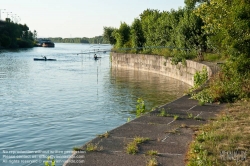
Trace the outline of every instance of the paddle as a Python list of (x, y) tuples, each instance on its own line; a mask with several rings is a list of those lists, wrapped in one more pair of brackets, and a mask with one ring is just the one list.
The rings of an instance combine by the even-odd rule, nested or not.
[(44, 61), (47, 61), (47, 57), (45, 56), (40, 56), (42, 57), (46, 60)]

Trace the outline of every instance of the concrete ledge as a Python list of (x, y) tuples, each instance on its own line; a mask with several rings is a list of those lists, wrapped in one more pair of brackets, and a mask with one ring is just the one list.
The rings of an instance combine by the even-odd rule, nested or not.
[(192, 86), (194, 85), (194, 74), (198, 71), (202, 71), (202, 70), (204, 66), (207, 70), (209, 79), (212, 75), (212, 70), (208, 65), (189, 60), (186, 60), (186, 66), (179, 62), (176, 66), (171, 64), (171, 58), (167, 59), (163, 56), (154, 55), (134, 54), (111, 53), (112, 63), (112, 67), (131, 69), (144, 71), (161, 74), (170, 77), (177, 79), (186, 83)]

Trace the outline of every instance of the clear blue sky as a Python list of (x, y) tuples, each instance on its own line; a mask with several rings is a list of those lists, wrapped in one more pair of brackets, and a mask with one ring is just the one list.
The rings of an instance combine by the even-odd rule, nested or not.
[[(28, 25), (31, 31), (37, 30), (38, 34), (38, 37), (92, 37), (102, 35), (104, 26), (110, 26), (118, 28), (121, 22), (125, 22), (130, 25), (136, 17), (138, 17), (145, 9), (157, 9), (161, 11), (169, 11), (172, 9), (177, 9), (184, 6), (184, 0), (142, 0), (138, 1), (132, 0), (61, 0), (0, 0), (0, 9), (4, 9), (8, 12), (15, 14), (21, 18), (20, 23)], [(5, 19), (7, 15), (2, 10), (1, 15), (1, 19)]]

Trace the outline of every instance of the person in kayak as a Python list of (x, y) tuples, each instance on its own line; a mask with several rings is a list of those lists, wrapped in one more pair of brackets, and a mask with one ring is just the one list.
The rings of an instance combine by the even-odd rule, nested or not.
[(98, 58), (96, 54), (94, 54), (94, 59), (97, 60), (97, 58)]

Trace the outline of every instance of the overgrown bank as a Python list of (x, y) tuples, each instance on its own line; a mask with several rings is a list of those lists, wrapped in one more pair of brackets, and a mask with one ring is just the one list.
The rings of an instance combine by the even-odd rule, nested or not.
[[(194, 59), (202, 61), (207, 59), (215, 61), (222, 60), (221, 71), (211, 79), (209, 83), (200, 91), (191, 93), (193, 98), (199, 100), (201, 104), (216, 102), (220, 103), (222, 102), (231, 103), (235, 102), (226, 114), (222, 113), (213, 121), (209, 124), (201, 128), (197, 134), (196, 141), (191, 147), (188, 159), (190, 165), (249, 165), (249, 135), (248, 131), (250, 126), (249, 121), (249, 104), (242, 101), (249, 101), (250, 93), (250, 5), (249, 0), (233, 0), (229, 1), (219, 0), (185, 0), (185, 7), (177, 10), (165, 11), (161, 12), (157, 10), (146, 9), (131, 25), (122, 22), (119, 28), (107, 27), (104, 28), (104, 35), (114, 46), (114, 50), (118, 52), (133, 53), (142, 53), (162, 55), (168, 57), (172, 57), (172, 63), (177, 64), (182, 61), (184, 64), (186, 59)], [(232, 158), (233, 152), (246, 152), (246, 156), (245, 160)], [(220, 155), (224, 153), (228, 152), (226, 157), (233, 160), (221, 160)]]
[(32, 33), (29, 29), (29, 28), (25, 23), (24, 25), (13, 22), (11, 19), (7, 18), (6, 19), (5, 21), (0, 21), (0, 48), (7, 48), (5, 49), (14, 48), (28, 48), (33, 47), (35, 43), (34, 42), (37, 35), (37, 32), (35, 31)]
[(191, 143), (189, 151), (187, 155), (188, 165), (191, 166), (198, 166), (202, 165), (207, 166), (222, 166), (231, 165), (229, 166), (237, 165), (246, 166), (250, 165), (250, 135), (249, 131), (250, 127), (250, 116), (249, 112), (250, 108), (250, 104), (249, 100), (243, 100), (232, 104), (228, 104), (227, 108), (220, 113), (215, 119), (211, 119), (209, 123), (205, 125), (200, 127), (196, 134), (195, 140)]
[(222, 60), (225, 62), (222, 66), (221, 73), (214, 77), (208, 87), (197, 95), (196, 99), (208, 102), (232, 102), (242, 98), (246, 98), (250, 97), (250, 4), (248, 0), (234, 0), (230, 1), (218, 0), (185, 0), (185, 7), (177, 10), (165, 11), (161, 12), (157, 10), (146, 9), (130, 26), (126, 22), (122, 22), (119, 28), (108, 27), (104, 27), (104, 38), (114, 45), (114, 50), (119, 52), (151, 54), (163, 55), (167, 57), (172, 57), (172, 63), (177, 64), (182, 61), (184, 64), (186, 59), (204, 60), (204, 56), (211, 60)]

